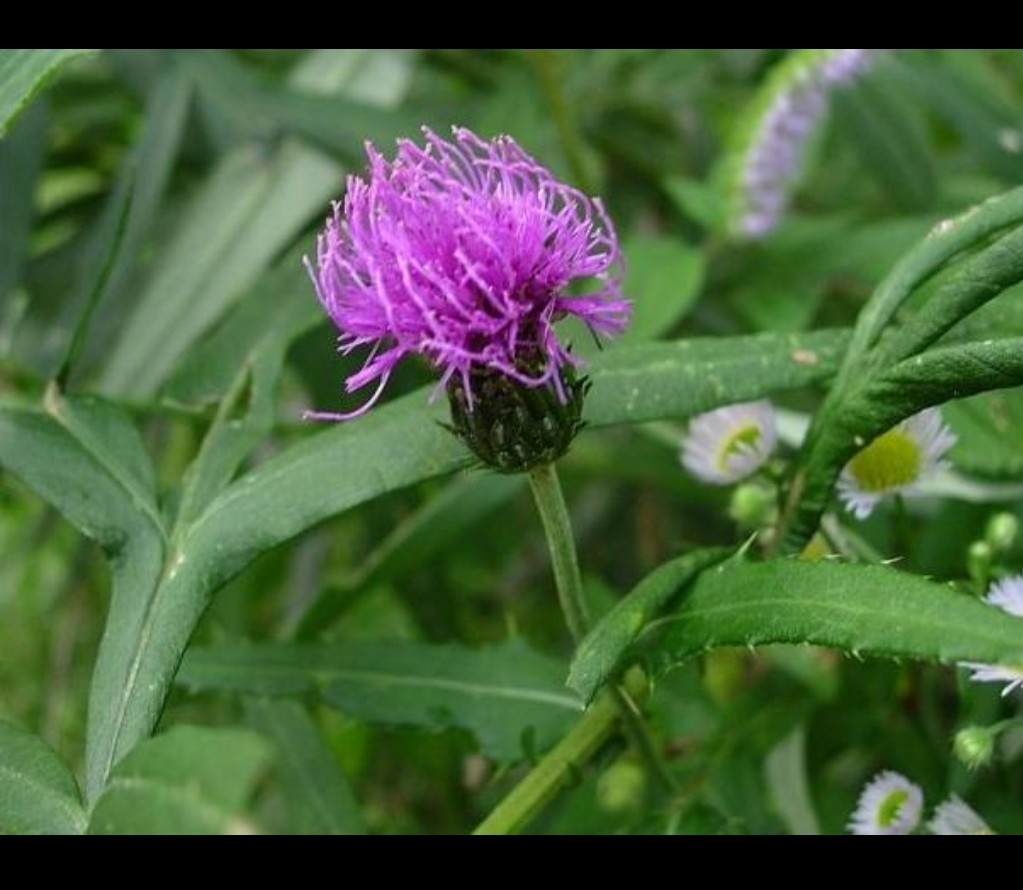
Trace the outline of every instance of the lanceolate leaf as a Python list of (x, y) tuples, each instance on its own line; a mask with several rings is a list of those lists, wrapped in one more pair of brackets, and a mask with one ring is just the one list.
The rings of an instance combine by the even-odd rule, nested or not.
[[(0, 423), (12, 424), (17, 436), (0, 436), (0, 460), (92, 534), (124, 548), (115, 564), (112, 612), (120, 615), (103, 645), (93, 684), (87, 793), (97, 795), (114, 763), (154, 728), (178, 664), (197, 623), (215, 591), (261, 553), (346, 510), (391, 491), (465, 467), (471, 462), (467, 450), (437, 422), (447, 415), (442, 405), (428, 403), (428, 389), (384, 405), (354, 423), (335, 425), (315, 433), (229, 485), (190, 524), (177, 528), (170, 547), (150, 494), (121, 487), (102, 464), (96, 466), (78, 442), (51, 419), (35, 411), (1, 412)], [(711, 340), (624, 346), (596, 359), (590, 367), (594, 382), (588, 405), (591, 426), (603, 426), (690, 415), (719, 405), (822, 381), (832, 373), (846, 338), (844, 331), (801, 336), (768, 335), (737, 339), (724, 346)], [(109, 505), (125, 502), (125, 517), (121, 515)], [(53, 447), (61, 453), (55, 461), (47, 457)], [(140, 463), (137, 448), (127, 463)]]
[(6, 137), (0, 140), (0, 204), (0, 257), (0, 307), (4, 306), (11, 290), (18, 284), (25, 261), (35, 211), (33, 198), (38, 175), (43, 164), (46, 148), (46, 133), (48, 118), (45, 107), (41, 104), (32, 109)]
[(514, 641), (481, 649), (408, 643), (348, 643), (332, 645), (227, 646), (189, 651), (180, 671), (179, 681), (196, 690), (223, 690), (268, 695), (316, 695), (354, 717), (371, 722), (411, 724), (432, 728), (460, 727), (472, 732), (490, 755), (503, 761), (516, 760), (529, 753), (530, 743), (540, 749), (548, 747), (570, 727), (582, 710), (582, 703), (563, 687), (564, 666)]
[(585, 404), (584, 416), (588, 424), (595, 427), (686, 417), (726, 404), (760, 398), (769, 393), (815, 385), (834, 375), (848, 339), (846, 331), (822, 331), (810, 334), (765, 334), (725, 339), (702, 338), (616, 347), (593, 359), (587, 370), (594, 384)]
[[(288, 246), (311, 220), (326, 215), (330, 199), (338, 195), (344, 172), (331, 158), (292, 140), (286, 140), (267, 157), (267, 145), (255, 142), (241, 146), (223, 159), (177, 225), (147, 286), (142, 290), (101, 381), (105, 392), (141, 396), (153, 395), (172, 373), (179, 359), (228, 310), (239, 294), (255, 283), (275, 256)], [(348, 56), (331, 53), (309, 55), (292, 77), (292, 85), (332, 92), (343, 91), (354, 72)]]
[(0, 138), (13, 119), (66, 63), (79, 56), (98, 52), (94, 49), (0, 49)]
[(718, 646), (754, 646), (775, 643), (810, 643), (842, 649), (853, 654), (954, 662), (1023, 663), (1023, 621), (954, 588), (888, 567), (830, 562), (813, 563), (784, 559), (757, 564), (735, 559), (703, 572), (690, 588), (676, 610), (649, 626), (647, 639), (640, 641), (663, 668), (696, 654)]
[(586, 702), (590, 702), (596, 693), (621, 664), (632, 643), (650, 621), (703, 570), (726, 557), (729, 551), (721, 549), (699, 551), (681, 557), (663, 565), (646, 577), (604, 617), (579, 645), (573, 660), (567, 683), (568, 687), (576, 691)]
[(247, 709), (249, 722), (274, 743), (276, 750), (275, 766), (291, 811), (291, 830), (301, 834), (328, 834), (339, 835), (364, 834), (366, 830), (356, 801), (347, 779), (334, 760), (333, 755), (303, 705), (298, 702), (282, 699), (259, 699), (248, 702)]
[(158, 737), (142, 742), (119, 763), (109, 783), (93, 809), (88, 828), (90, 834), (251, 834), (255, 827), (243, 818), (243, 810), (257, 780), (270, 760), (270, 746), (255, 733), (238, 730), (179, 726)]
[(69, 770), (40, 738), (0, 718), (0, 834), (81, 834), (85, 830), (86, 816), (81, 804), (77, 786)]

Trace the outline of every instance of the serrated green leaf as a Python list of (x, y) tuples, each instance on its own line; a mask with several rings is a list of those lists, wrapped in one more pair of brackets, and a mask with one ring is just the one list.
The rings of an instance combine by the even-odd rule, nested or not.
[(89, 834), (250, 834), (255, 830), (243, 817), (243, 809), (257, 781), (270, 760), (270, 749), (266, 741), (254, 733), (240, 730), (178, 726), (155, 738), (141, 742), (118, 765), (92, 811), (88, 828)]
[(437, 729), (455, 726), (471, 731), (487, 754), (505, 762), (519, 759), (529, 753), (527, 731), (536, 750), (546, 749), (567, 730), (582, 711), (582, 702), (563, 688), (564, 664), (530, 650), (518, 641), (478, 649), (410, 643), (285, 644), (269, 646), (227, 646), (190, 650), (182, 665), (178, 681), (195, 690), (221, 690), (274, 696), (315, 695), (357, 719), (373, 722), (414, 725)]
[(621, 338), (623, 342), (638, 342), (657, 338), (666, 334), (682, 319), (698, 298), (704, 277), (704, 263), (702, 254), (699, 250), (679, 239), (662, 236), (631, 240), (623, 249), (628, 259), (628, 270), (624, 286), (625, 292), (633, 304), (633, 315), (628, 328)]
[(650, 625), (646, 645), (663, 668), (699, 653), (719, 646), (754, 646), (775, 643), (810, 643), (844, 650), (857, 655), (923, 659), (943, 662), (1020, 663), (1023, 659), (1023, 620), (949, 586), (888, 567), (830, 562), (811, 563), (788, 559), (759, 563), (732, 560), (701, 573), (675, 611)]
[(632, 643), (648, 623), (652, 620), (703, 570), (725, 558), (731, 551), (720, 549), (693, 552), (663, 565), (647, 576), (608, 613), (587, 635), (578, 646), (572, 662), (566, 685), (588, 703), (621, 665)]
[(1023, 221), (1023, 188), (1017, 188), (936, 226), (917, 246), (906, 254), (879, 285), (859, 317), (840, 369), (822, 407), (816, 414), (792, 474), (790, 489), (796, 494), (782, 518), (781, 533), (786, 552), (797, 552), (813, 536), (842, 468), (857, 449), (899, 421), (927, 407), (987, 389), (1019, 385), (1019, 365), (1008, 338), (962, 345), (921, 352), (954, 328), (956, 324), (1023, 278), (1023, 227), (1016, 228), (962, 263), (930, 296), (925, 305), (903, 325), (880, 339), (895, 315), (914, 291), (964, 251)]
[(809, 334), (767, 334), (728, 338), (698, 338), (662, 343), (633, 344), (611, 349), (591, 360), (586, 370), (594, 384), (585, 404), (584, 419), (594, 427), (687, 417), (726, 404), (757, 399), (770, 393), (814, 385), (833, 376), (849, 336), (843, 331), (821, 331)]
[[(178, 530), (168, 552), (163, 537), (138, 532), (130, 538), (140, 560), (132, 562), (131, 586), (116, 579), (113, 611), (122, 616), (117, 632), (104, 642), (94, 684), (88, 787), (93, 795), (100, 790), (113, 763), (153, 729), (189, 637), (215, 591), (261, 553), (346, 510), (386, 493), (469, 465), (467, 450), (437, 422), (447, 415), (442, 405), (428, 405), (426, 389), (377, 409), (356, 422), (336, 425), (305, 439), (223, 489), (193, 523)], [(715, 340), (624, 346), (593, 362), (588, 415), (594, 427), (694, 414), (728, 402), (757, 398), (776, 390), (810, 385), (830, 376), (846, 339), (845, 332), (825, 332), (804, 337), (770, 335), (737, 339), (725, 346)], [(97, 516), (104, 519), (107, 512), (97, 507)]]
[(57, 74), (61, 67), (75, 58), (99, 51), (94, 49), (0, 49), (0, 138), (4, 135), (9, 125), (40, 90)]
[(260, 699), (247, 702), (247, 712), (251, 725), (272, 741), (276, 749), (276, 766), (291, 813), (290, 829), (299, 834), (336, 835), (366, 834), (366, 830), (357, 802), (347, 779), (338, 766), (314, 723), (303, 706), (296, 701)]
[(84, 832), (87, 820), (80, 801), (78, 789), (70, 770), (41, 739), (0, 718), (0, 834), (80, 834)]

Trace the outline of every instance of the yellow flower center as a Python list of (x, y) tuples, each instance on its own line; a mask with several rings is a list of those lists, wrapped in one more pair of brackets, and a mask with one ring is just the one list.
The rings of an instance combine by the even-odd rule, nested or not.
[(923, 457), (918, 442), (902, 428), (896, 427), (876, 439), (849, 462), (848, 469), (862, 491), (876, 493), (884, 492), (916, 481), (919, 476)]
[(881, 803), (878, 809), (877, 816), (879, 825), (886, 828), (891, 826), (897, 819), (902, 808), (908, 797), (908, 793), (902, 789), (898, 789), (891, 792)]
[(754, 423), (747, 423), (735, 428), (722, 442), (718, 449), (716, 459), (717, 468), (723, 472), (727, 472), (729, 468), (729, 462), (731, 458), (738, 455), (749, 448), (755, 448), (761, 436), (761, 431), (758, 425)]

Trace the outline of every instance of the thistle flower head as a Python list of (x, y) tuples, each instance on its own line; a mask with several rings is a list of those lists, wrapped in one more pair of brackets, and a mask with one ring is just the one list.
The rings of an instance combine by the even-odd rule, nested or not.
[(827, 113), (829, 94), (835, 87), (850, 82), (867, 70), (873, 60), (874, 51), (863, 49), (798, 50), (775, 70), (752, 121), (746, 124), (747, 136), (738, 162), (735, 186), (736, 211), (733, 215), (732, 226), (736, 234), (753, 239), (765, 236), (779, 224), (787, 208), (791, 190), (802, 166), (807, 141)]
[(768, 400), (730, 405), (698, 415), (691, 420), (681, 451), (681, 460), (686, 469), (695, 477), (709, 484), (728, 485), (747, 477), (761, 467), (773, 452), (777, 441), (776, 417), (774, 407)]
[(933, 818), (926, 824), (930, 833), (936, 835), (991, 835), (995, 833), (974, 810), (957, 795), (954, 794), (936, 808)]
[[(985, 602), (1001, 609), (1012, 615), (1023, 617), (1023, 573), (1001, 579), (992, 584), (985, 597)], [(1023, 665), (1002, 665), (965, 662), (960, 665), (972, 671), (970, 679), (977, 682), (1002, 682), (1007, 684), (1001, 694), (1005, 696), (1014, 690), (1023, 686)]]
[(883, 771), (876, 776), (864, 787), (848, 826), (851, 833), (858, 835), (905, 835), (911, 833), (919, 824), (923, 802), (923, 795), (920, 788), (900, 774), (893, 771)]
[[(494, 372), (530, 388), (552, 386), (565, 401), (561, 370), (575, 361), (554, 331), (555, 321), (575, 315), (597, 334), (613, 334), (624, 327), (630, 310), (620, 291), (622, 263), (615, 231), (600, 202), (559, 181), (506, 135), (487, 141), (466, 129), (455, 128), (450, 142), (424, 128), (425, 145), (399, 139), (395, 160), (389, 160), (367, 143), (368, 173), (348, 177), (344, 203), (337, 203), (318, 240), (316, 264), (306, 261), (321, 303), (340, 332), (339, 349), (346, 354), (364, 345), (371, 348), (364, 366), (346, 380), (346, 391), (353, 392), (375, 383), (377, 389), (363, 406), (350, 414), (312, 413), (313, 418), (343, 420), (363, 413), (376, 402), (395, 366), (408, 354), (422, 354), (440, 373), (440, 388), (456, 378), (472, 406), (474, 372)], [(572, 282), (581, 282), (580, 293), (568, 291)]]
[(865, 519), (885, 495), (912, 492), (921, 481), (936, 470), (945, 467), (944, 455), (956, 443), (956, 437), (944, 423), (938, 409), (932, 407), (909, 418), (875, 439), (858, 453), (844, 468), (838, 483), (838, 494), (848, 509), (859, 519)]

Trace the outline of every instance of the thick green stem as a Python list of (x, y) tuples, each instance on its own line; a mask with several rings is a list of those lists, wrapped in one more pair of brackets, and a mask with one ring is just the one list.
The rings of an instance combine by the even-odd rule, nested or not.
[[(568, 628), (577, 646), (589, 631), (590, 625), (569, 515), (555, 466), (548, 464), (533, 468), (528, 475), (547, 538), (558, 595)], [(674, 791), (675, 783), (650, 735), (639, 710), (630, 694), (623, 687), (615, 686), (610, 689), (610, 696), (618, 708), (624, 730), (637, 754), (642, 758), (651, 774), (664, 790), (670, 793)]]
[(616, 730), (620, 713), (617, 703), (611, 695), (605, 695), (590, 707), (578, 724), (557, 744), (495, 808), (473, 832), (478, 835), (500, 835), (517, 833), (527, 826), (554, 798), (562, 788), (574, 781), (584, 766)]

